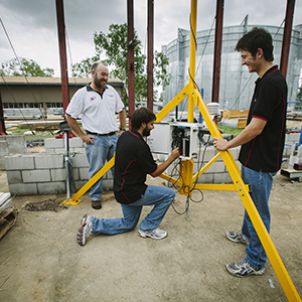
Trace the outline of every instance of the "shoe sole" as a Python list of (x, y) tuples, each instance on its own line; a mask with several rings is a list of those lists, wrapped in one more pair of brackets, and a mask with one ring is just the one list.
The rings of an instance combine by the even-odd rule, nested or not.
[(87, 241), (86, 239), (84, 243), (83, 240), (83, 228), (85, 227), (87, 218), (87, 214), (86, 216), (85, 214), (81, 220), (81, 224), (79, 230), (78, 228), (77, 237), (77, 241), (80, 246), (84, 246), (87, 242)]
[(140, 237), (145, 238), (149, 238), (155, 240), (161, 240), (167, 237), (168, 235), (167, 233), (166, 236), (161, 238), (155, 238), (151, 236), (144, 233), (141, 233), (141, 232), (139, 229), (138, 232), (140, 236)]
[(264, 275), (265, 271), (266, 270), (260, 271), (255, 271), (252, 273), (244, 276), (236, 274), (237, 273), (234, 273), (230, 270), (229, 269), (227, 264), (226, 263), (225, 267), (228, 273), (233, 276), (239, 278), (244, 278), (254, 276), (260, 276)]

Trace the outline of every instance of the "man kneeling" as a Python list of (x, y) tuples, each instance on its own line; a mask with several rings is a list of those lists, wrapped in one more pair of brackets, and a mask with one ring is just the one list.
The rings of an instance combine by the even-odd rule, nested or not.
[(86, 215), (82, 218), (80, 228), (77, 234), (77, 241), (81, 247), (85, 245), (89, 236), (99, 234), (113, 235), (127, 232), (135, 228), (138, 222), (143, 206), (153, 206), (152, 211), (141, 221), (138, 232), (140, 236), (144, 238), (161, 239), (167, 237), (167, 231), (160, 229), (159, 226), (167, 211), (175, 197), (175, 192), (169, 188), (157, 186), (147, 186), (145, 183), (147, 174), (156, 177), (163, 173), (174, 160), (178, 158), (180, 154), (178, 148), (173, 150), (166, 161), (157, 166), (154, 160), (148, 144), (143, 139), (144, 136), (149, 136), (151, 131), (154, 127), (154, 123), (156, 119), (155, 114), (146, 108), (141, 108), (134, 111), (131, 121), (131, 130), (123, 133), (120, 137), (117, 144), (116, 152), (114, 176), (114, 192), (116, 200), (120, 203), (124, 217), (120, 218), (102, 219)]

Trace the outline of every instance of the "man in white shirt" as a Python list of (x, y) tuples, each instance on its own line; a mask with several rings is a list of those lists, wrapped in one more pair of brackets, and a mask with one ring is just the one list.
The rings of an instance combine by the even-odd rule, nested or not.
[[(117, 139), (117, 130), (124, 131), (126, 124), (126, 116), (123, 103), (119, 95), (113, 87), (107, 84), (109, 72), (108, 67), (103, 63), (99, 62), (94, 64), (91, 71), (92, 77), (92, 82), (86, 86), (79, 89), (72, 98), (66, 110), (66, 119), (72, 131), (86, 143), (86, 153), (89, 164), (88, 178), (90, 178), (105, 164), (106, 160), (111, 159), (115, 151)], [(103, 190), (102, 185), (102, 178), (90, 189), (89, 194), (92, 201), (92, 208), (99, 209), (102, 207), (101, 202), (101, 195)], [(84, 132), (80, 127), (76, 119), (81, 117)], [(118, 113), (120, 124), (119, 128), (116, 119)]]

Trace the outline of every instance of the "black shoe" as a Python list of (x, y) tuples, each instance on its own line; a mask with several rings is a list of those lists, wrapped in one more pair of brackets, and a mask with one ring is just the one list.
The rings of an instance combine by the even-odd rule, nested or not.
[(101, 209), (102, 207), (101, 200), (93, 200), (91, 201), (92, 203), (92, 208), (95, 209)]

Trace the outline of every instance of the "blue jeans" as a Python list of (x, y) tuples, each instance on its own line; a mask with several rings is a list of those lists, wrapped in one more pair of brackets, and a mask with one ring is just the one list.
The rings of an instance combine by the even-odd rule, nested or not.
[[(86, 155), (89, 163), (88, 178), (89, 179), (103, 167), (106, 162), (106, 160), (110, 160), (114, 154), (118, 137), (116, 135), (106, 136), (94, 136), (90, 135), (93, 137), (93, 144), (86, 144)], [(97, 200), (101, 199), (101, 195), (103, 191), (102, 183), (103, 183), (102, 178), (94, 185), (93, 185), (89, 191), (89, 195), (92, 200)], [(112, 174), (115, 172), (111, 168)]]
[(155, 186), (148, 186), (143, 196), (138, 200), (130, 204), (121, 204), (124, 217), (120, 218), (103, 219), (99, 219), (95, 217), (92, 217), (92, 234), (101, 234), (114, 235), (124, 233), (134, 229), (138, 222), (143, 206), (153, 206), (152, 210), (149, 213), (141, 222), (139, 228), (144, 231), (156, 229), (160, 224), (175, 197), (175, 192), (170, 188)]
[[(250, 194), (253, 201), (259, 213), (268, 232), (270, 232), (270, 221), (269, 198), (272, 186), (273, 177), (276, 173), (266, 172), (260, 172), (250, 169), (246, 167), (242, 166), (242, 177), (245, 183), (249, 185), (250, 189)], [(249, 242), (246, 249), (246, 256), (245, 260), (252, 266), (257, 269), (260, 269), (264, 267), (267, 260), (267, 256), (250, 219), (246, 211), (245, 210), (242, 228), (242, 234), (248, 238)]]

